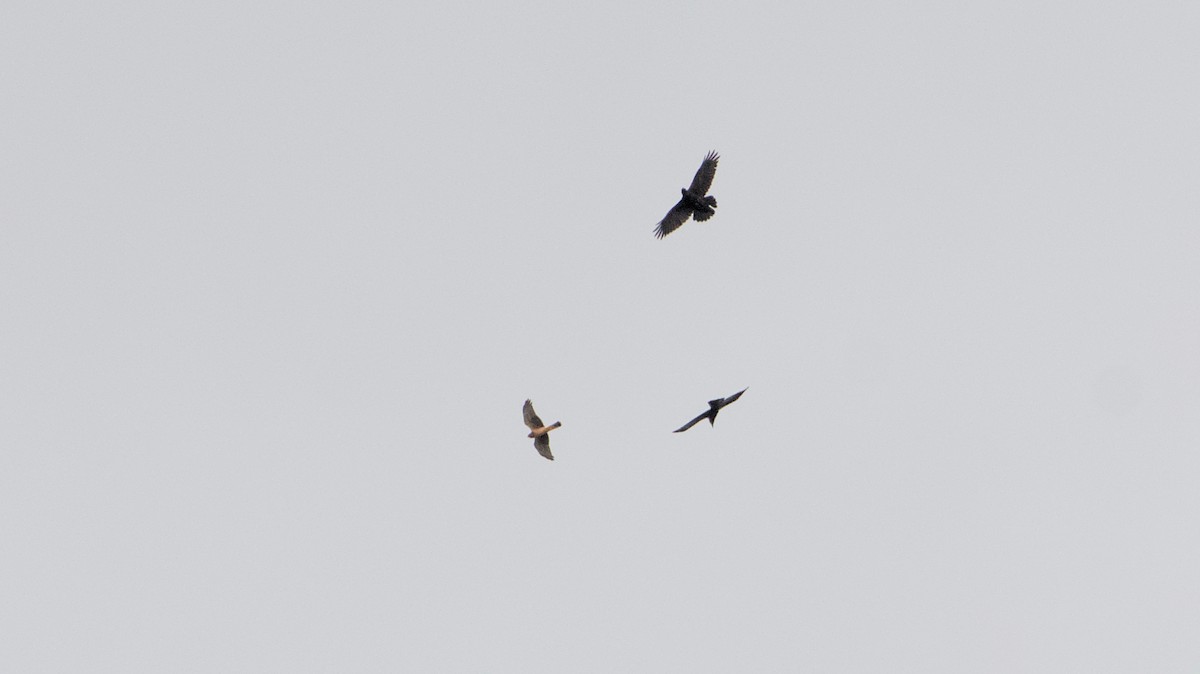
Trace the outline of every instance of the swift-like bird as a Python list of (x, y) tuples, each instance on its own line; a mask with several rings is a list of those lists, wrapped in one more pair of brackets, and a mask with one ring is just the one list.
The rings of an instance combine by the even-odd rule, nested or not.
[(728, 397), (720, 399), (711, 400), (708, 402), (710, 409), (696, 417), (678, 429), (673, 432), (677, 433), (682, 432), (687, 430), (700, 421), (706, 418), (710, 421), (710, 425), (715, 425), (715, 419), (720, 409), (736, 401), (748, 388), (748, 387)]
[(549, 426), (545, 425), (535, 412), (530, 400), (526, 399), (523, 409), (524, 423), (532, 430), (527, 437), (534, 438), (534, 446), (541, 455), (549, 460), (554, 460), (549, 443), (549, 431), (561, 427), (561, 422), (557, 421)]
[(681, 189), (681, 199), (656, 226), (655, 236), (660, 239), (682, 226), (691, 216), (697, 221), (705, 221), (715, 213), (717, 202), (713, 196), (706, 195), (713, 181), (720, 155), (713, 151), (708, 153), (694, 177), (690, 187)]

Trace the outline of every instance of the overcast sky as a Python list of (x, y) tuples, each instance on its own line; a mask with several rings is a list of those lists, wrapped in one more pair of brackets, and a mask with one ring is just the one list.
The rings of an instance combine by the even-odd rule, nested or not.
[[(8, 3), (0, 16), (0, 670), (15, 672), (1197, 672), (1200, 660), (1200, 7), (1193, 2), (784, 3), (781, 2)], [(716, 215), (656, 241), (652, 232), (710, 149), (720, 151)], [(536, 454), (520, 414), (527, 397), (555, 430), (553, 463)], [(671, 434), (718, 396), (749, 391), (710, 425)]]

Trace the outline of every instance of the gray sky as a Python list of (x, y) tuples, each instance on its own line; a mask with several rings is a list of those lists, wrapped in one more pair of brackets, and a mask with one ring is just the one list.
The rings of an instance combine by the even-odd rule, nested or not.
[[(119, 3), (15, 2), (0, 19), (0, 509), (0, 670), (28, 672), (767, 671), (888, 672), (1196, 672), (1200, 657), (1200, 47), (1196, 3), (423, 3)], [(720, 151), (716, 216), (656, 241), (651, 232), (711, 148)], [(520, 417), (527, 396), (554, 431), (554, 463), (537, 456)], [(750, 387), (714, 426), (670, 433), (716, 398)]]

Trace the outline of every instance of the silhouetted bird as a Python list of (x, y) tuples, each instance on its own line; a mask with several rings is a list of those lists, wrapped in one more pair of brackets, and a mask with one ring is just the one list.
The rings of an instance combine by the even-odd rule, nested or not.
[(527, 437), (534, 438), (534, 446), (541, 455), (549, 460), (554, 460), (549, 443), (549, 431), (561, 427), (561, 422), (556, 422), (548, 426), (544, 425), (541, 419), (537, 416), (529, 399), (526, 399), (523, 409), (524, 423), (532, 430)]
[(687, 430), (700, 421), (706, 418), (710, 421), (710, 425), (715, 425), (715, 419), (720, 409), (736, 401), (748, 388), (748, 387), (726, 398), (712, 400), (708, 402), (710, 409), (696, 417), (674, 432), (679, 433)]
[(690, 187), (681, 189), (682, 196), (680, 200), (657, 225), (655, 232), (656, 237), (660, 239), (682, 226), (690, 216), (697, 221), (705, 221), (714, 214), (717, 203), (713, 196), (706, 196), (714, 178), (719, 158), (718, 154), (714, 151), (708, 153), (694, 177)]

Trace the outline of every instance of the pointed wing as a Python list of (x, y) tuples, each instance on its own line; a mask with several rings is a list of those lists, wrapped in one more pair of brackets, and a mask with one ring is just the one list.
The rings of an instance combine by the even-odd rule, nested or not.
[(681, 199), (657, 225), (655, 232), (655, 236), (660, 239), (674, 231), (684, 224), (690, 215), (692, 215), (692, 209)]
[(724, 399), (721, 405), (722, 407), (730, 404), (740, 398), (743, 393), (748, 389), (748, 387)]
[(686, 431), (700, 421), (708, 417), (710, 412), (706, 411), (693, 419), (687, 423), (683, 426), (673, 432), (677, 433)]
[(541, 455), (547, 459), (553, 461), (554, 458), (551, 452), (549, 440), (549, 433), (537, 437), (534, 441), (534, 446)]
[(541, 419), (537, 416), (529, 399), (527, 399), (524, 404), (523, 410), (524, 422), (532, 431), (542, 427), (544, 425)]
[(689, 189), (689, 191), (699, 196), (706, 195), (713, 181), (719, 160), (719, 156), (715, 151), (711, 151), (706, 156), (700, 167), (696, 173)]

